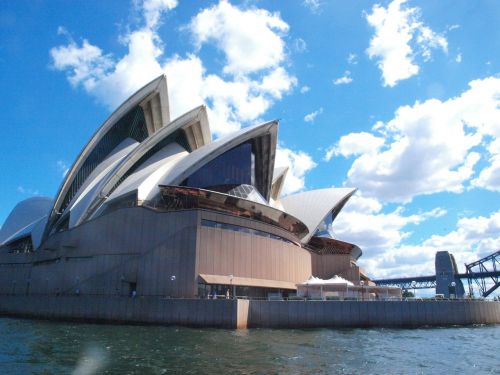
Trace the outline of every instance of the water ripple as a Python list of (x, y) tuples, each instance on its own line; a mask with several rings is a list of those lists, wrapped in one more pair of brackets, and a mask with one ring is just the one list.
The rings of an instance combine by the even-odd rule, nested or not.
[(193, 329), (177, 327), (128, 326), (61, 323), (4, 318), (0, 318), (0, 374), (36, 374), (59, 373), (88, 374), (94, 373), (111, 374), (343, 374), (425, 374), (448, 373), (500, 374), (500, 360), (496, 351), (500, 344), (500, 326), (408, 329), (337, 329), (283, 330), (262, 329), (240, 330)]

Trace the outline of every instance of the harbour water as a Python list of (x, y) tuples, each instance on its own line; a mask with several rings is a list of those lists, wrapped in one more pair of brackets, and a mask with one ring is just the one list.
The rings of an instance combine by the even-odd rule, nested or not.
[(500, 325), (492, 326), (404, 329), (332, 329), (282, 330), (261, 329), (239, 330), (201, 329), (175, 327), (101, 325), (0, 318), (0, 374), (91, 374), (280, 374), (439, 374), (444, 373), (479, 374), (500, 374)]

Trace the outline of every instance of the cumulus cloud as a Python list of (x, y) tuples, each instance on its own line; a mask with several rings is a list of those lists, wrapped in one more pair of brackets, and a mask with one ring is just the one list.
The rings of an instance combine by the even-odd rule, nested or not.
[(289, 167), (282, 193), (284, 196), (301, 190), (305, 187), (305, 174), (317, 166), (311, 156), (302, 151), (296, 152), (288, 148), (279, 145), (276, 152), (275, 165), (277, 167)]
[(116, 60), (112, 59), (110, 55), (104, 55), (99, 47), (92, 45), (85, 39), (80, 47), (72, 40), (69, 44), (52, 48), (50, 52), (53, 62), (53, 66), (57, 69), (66, 72), (68, 79), (73, 86), (82, 85), (87, 92), (94, 96), (101, 102), (110, 108), (114, 108), (126, 98), (142, 86), (162, 73), (162, 68), (157, 59), (162, 53), (162, 49), (158, 44), (156, 32), (148, 29), (143, 29), (129, 33), (121, 39), (127, 44), (128, 53), (120, 59)]
[(404, 239), (408, 237), (412, 232), (403, 229), (411, 224), (417, 225), (426, 220), (442, 216), (447, 213), (444, 209), (438, 208), (418, 214), (405, 215), (404, 208), (401, 206), (389, 212), (382, 212), (383, 205), (377, 199), (355, 194), (333, 224), (333, 233), (339, 238), (356, 244), (366, 251), (364, 257), (368, 258), (377, 256), (400, 245)]
[(339, 85), (348, 84), (352, 82), (353, 80), (351, 76), (351, 72), (349, 71), (345, 71), (343, 76), (336, 79), (333, 82), (334, 85)]
[(491, 142), (488, 149), (490, 155), (489, 160), (489, 165), (483, 169), (480, 173), (478, 177), (471, 181), (472, 186), (484, 188), (491, 191), (500, 192), (500, 138), (495, 139), (497, 140)]
[(143, 7), (145, 21), (148, 28), (153, 28), (157, 26), (161, 16), (161, 13), (175, 8), (178, 4), (177, 0), (144, 0), (142, 4), (142, 9)]
[[(358, 192), (350, 200), (333, 224), (332, 231), (337, 238), (356, 244), (363, 249), (363, 256), (358, 263), (368, 272), (371, 277), (376, 278), (403, 276), (413, 276), (421, 274), (432, 274), (434, 270), (434, 260), (435, 252), (442, 249), (437, 243), (431, 241), (432, 237), (417, 245), (411, 245), (405, 244), (405, 240), (412, 234), (412, 229), (423, 223), (446, 215), (447, 211), (440, 207), (414, 214), (406, 214), (404, 206), (400, 206), (391, 210), (385, 209), (382, 203), (375, 198), (364, 196)], [(461, 249), (455, 248), (453, 252), (458, 254)]]
[(294, 50), (299, 53), (305, 52), (307, 49), (307, 43), (301, 38), (296, 38), (293, 45), (294, 46)]
[[(491, 77), (470, 82), (469, 88), (459, 96), (443, 101), (433, 99), (401, 107), (396, 110), (394, 118), (386, 123), (378, 122), (373, 128), (373, 137), (352, 133), (343, 137), (336, 147), (328, 150), (327, 157), (336, 154), (347, 156), (359, 154), (350, 167), (346, 184), (360, 188), (368, 196), (372, 196), (387, 202), (410, 202), (414, 196), (447, 191), (458, 193), (463, 191), (466, 183), (474, 176), (474, 168), (480, 157), (478, 148), (482, 140), (492, 139), (490, 164), (473, 183), (475, 186), (490, 187), (499, 186), (494, 174), (498, 161), (494, 140), (500, 137), (500, 78)], [(366, 150), (358, 144), (368, 140)], [(381, 137), (385, 138), (385, 143), (378, 141)], [(363, 141), (356, 138), (365, 137)]]
[(418, 245), (405, 245), (401, 244), (387, 249), (379, 254), (372, 254), (367, 248), (361, 262), (369, 271), (372, 276), (379, 278), (400, 276), (405, 277), (434, 274), (434, 261), (436, 251), (448, 251), (454, 255), (460, 272), (465, 272), (464, 264), (470, 263), (492, 253), (500, 247), (500, 211), (495, 211), (491, 215), (459, 219), (455, 229), (443, 235), (433, 235)]
[(300, 89), (300, 93), (303, 94), (304, 94), (310, 91), (310, 87), (306, 85), (302, 86)]
[(339, 215), (333, 224), (332, 231), (337, 238), (356, 244), (362, 248), (363, 256), (358, 263), (368, 272), (371, 277), (378, 278), (393, 276), (403, 276), (407, 274), (413, 276), (420, 273), (432, 273), (432, 268), (429, 268), (429, 264), (433, 264), (433, 258), (436, 250), (429, 245), (422, 245), (411, 248), (403, 243), (412, 234), (410, 226), (416, 226), (428, 220), (446, 215), (446, 210), (439, 208), (416, 214), (406, 215), (403, 206), (383, 213), (383, 206), (377, 199), (355, 194)]
[(309, 9), (312, 13), (320, 13), (322, 9), (322, 1), (318, 0), (303, 0), (303, 5)]
[(361, 132), (359, 133), (351, 133), (341, 137), (339, 141), (334, 145), (327, 149), (324, 158), (325, 161), (329, 161), (334, 156), (340, 155), (346, 157), (354, 156), (364, 154), (372, 154), (377, 152), (384, 144), (384, 139), (373, 135), (373, 134), (365, 132)]
[(323, 109), (321, 106), (321, 108), (306, 115), (305, 114), (304, 121), (306, 122), (310, 122), (310, 123), (314, 122), (317, 116), (323, 113)]
[(435, 32), (421, 21), (421, 13), (418, 7), (405, 7), (406, 0), (394, 0), (385, 8), (378, 4), (372, 7), (372, 12), (366, 15), (367, 22), (374, 28), (374, 34), (370, 41), (367, 53), (370, 59), (376, 59), (378, 66), (382, 72), (383, 85), (393, 87), (401, 80), (407, 79), (419, 73), (419, 66), (415, 60), (416, 55), (420, 55), (424, 61), (430, 60), (432, 49), (441, 49), (446, 53), (448, 45), (446, 38), (441, 34)]
[(490, 216), (482, 216), (459, 219), (455, 230), (443, 235), (434, 235), (423, 242), (423, 246), (430, 246), (442, 250), (446, 250), (454, 253), (457, 259), (457, 263), (461, 264), (471, 262), (487, 255), (500, 248), (500, 210), (492, 213)]
[(358, 62), (358, 56), (354, 53), (349, 53), (347, 60), (348, 63), (352, 65), (356, 65)]
[(242, 10), (222, 0), (220, 3), (202, 11), (194, 17), (189, 26), (200, 48), (203, 43), (212, 42), (225, 54), (226, 62), (223, 72), (235, 74), (249, 73), (276, 66), (283, 61), (285, 43), (279, 34), (288, 31), (289, 26), (281, 18), (278, 13), (271, 13), (262, 9)]
[[(172, 114), (173, 118), (200, 104), (207, 104), (212, 130), (217, 135), (222, 135), (250, 124), (260, 118), (274, 102), (293, 89), (298, 80), (286, 70), (283, 64), (285, 60), (285, 43), (283, 38), (289, 27), (278, 14), (255, 8), (243, 9), (222, 0), (218, 4), (202, 10), (194, 17), (186, 28), (192, 35), (197, 49), (185, 56), (165, 56), (164, 43), (157, 31), (163, 13), (174, 8), (178, 3), (173, 0), (147, 0), (136, 5), (143, 15), (143, 25), (119, 38), (129, 49), (124, 56), (118, 58), (105, 53), (98, 47), (85, 40), (79, 44), (70, 39), (67, 44), (52, 48), (50, 52), (54, 68), (66, 72), (69, 81), (75, 87), (80, 85), (100, 102), (113, 109), (136, 90), (162, 73), (167, 73)], [(207, 71), (201, 58), (197, 53), (205, 44), (213, 44), (225, 57), (225, 64), (221, 73)]]
[(112, 65), (112, 61), (110, 57), (104, 55), (101, 49), (89, 43), (85, 38), (79, 47), (72, 39), (67, 46), (60, 46), (51, 50), (51, 54), (54, 64), (54, 68), (60, 70), (66, 70), (69, 81), (74, 87), (81, 83), (87, 90), (91, 90), (95, 87), (96, 83)]

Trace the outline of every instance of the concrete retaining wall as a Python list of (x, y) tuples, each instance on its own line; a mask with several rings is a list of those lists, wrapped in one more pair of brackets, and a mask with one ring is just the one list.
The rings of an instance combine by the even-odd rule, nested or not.
[(248, 316), (248, 327), (291, 328), (316, 327), (384, 327), (439, 326), (500, 323), (500, 302), (486, 301), (251, 301)]
[(5, 315), (62, 320), (86, 320), (122, 323), (136, 323), (228, 328), (235, 328), (238, 324), (237, 320), (238, 314), (237, 301), (233, 300), (175, 299), (144, 297), (137, 298), (100, 296), (0, 296), (0, 313)]
[(335, 327), (387, 327), (440, 326), (480, 324), (500, 324), (500, 302), (486, 301), (286, 301), (171, 299), (152, 297), (136, 297), (138, 298), (99, 296), (5, 296), (0, 296), (0, 314), (27, 317), (72, 320), (87, 320), (123, 323), (134, 323), (233, 328), (250, 328), (255, 327), (278, 328)]

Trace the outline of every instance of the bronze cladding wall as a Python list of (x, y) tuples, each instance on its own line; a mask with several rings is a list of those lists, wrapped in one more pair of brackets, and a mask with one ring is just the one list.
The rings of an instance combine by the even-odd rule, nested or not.
[(351, 267), (351, 259), (350, 255), (332, 254), (318, 255), (320, 254), (312, 254), (312, 275), (324, 279), (329, 279), (335, 275), (339, 275), (349, 271)]
[[(338, 273), (338, 276), (343, 277), (343, 278), (352, 282), (356, 285), (360, 285), (360, 270), (359, 266), (353, 265), (351, 265), (351, 267), (344, 271)], [(375, 285), (374, 283), (371, 284)]]
[(43, 246), (48, 250), (42, 250), (29, 254), (0, 254), (0, 294), (36, 294), (127, 295), (130, 291), (131, 283), (137, 283), (137, 295), (154, 296), (190, 297), (195, 293), (196, 287), (195, 273), (196, 243), (198, 216), (197, 211), (187, 211), (167, 213), (160, 213), (141, 207), (119, 209), (75, 228), (55, 235)]
[[(308, 279), (311, 274), (311, 253), (296, 245), (275, 239), (224, 229), (200, 226), (197, 257), (197, 273), (220, 275), (284, 281), (295, 283), (299, 283)], [(287, 232), (275, 227), (251, 220), (201, 210), (201, 218), (204, 219), (247, 227), (260, 230), (297, 241)]]

